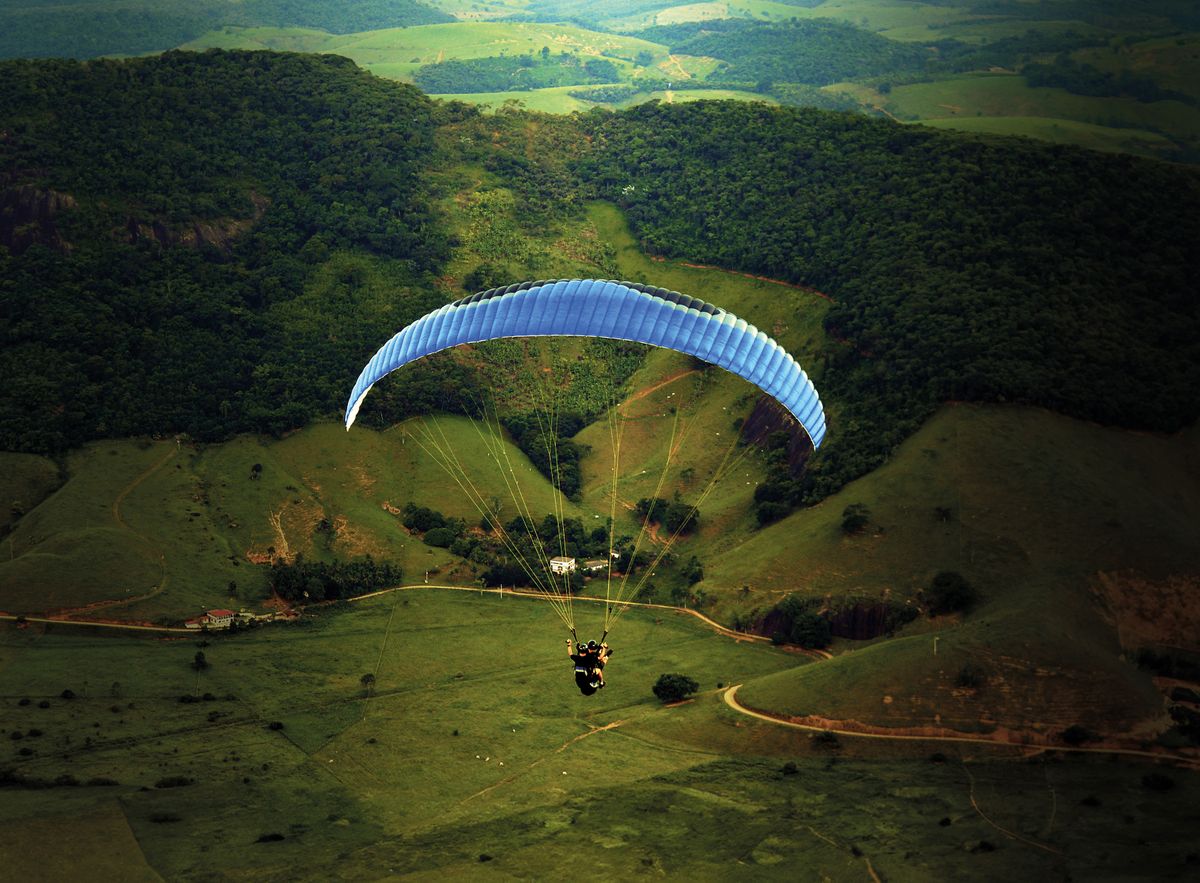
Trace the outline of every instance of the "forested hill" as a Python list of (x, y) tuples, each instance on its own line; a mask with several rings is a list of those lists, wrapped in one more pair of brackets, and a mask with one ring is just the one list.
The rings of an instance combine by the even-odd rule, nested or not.
[(59, 57), (90, 58), (104, 55), (149, 53), (184, 43), (206, 32), (225, 26), (309, 27), (339, 34), (452, 21), (452, 17), (417, 0), (246, 0), (235, 2), (223, 0), (85, 0), (63, 3), (58, 0), (0, 0), (0, 59), (22, 57)]
[[(512, 111), (485, 118), (467, 106), (434, 102), (413, 88), (377, 78), (336, 57), (244, 52), (173, 53), (149, 60), (0, 63), (0, 449), (58, 452), (98, 437), (184, 431), (206, 439), (247, 431), (281, 432), (338, 411), (361, 360), (398, 327), (451, 297), (438, 279), (453, 248), (448, 224), (433, 208), (434, 172), (464, 162), (487, 168), (488, 184), (512, 189), (532, 233), (545, 232), (590, 196), (619, 202), (648, 250), (812, 285), (832, 295), (828, 349), (812, 368), (830, 412), (830, 438), (812, 465), (806, 497), (817, 498), (877, 466), (939, 403), (949, 399), (1025, 402), (1118, 426), (1172, 430), (1197, 419), (1200, 382), (1200, 178), (1188, 168), (1013, 139), (983, 139), (816, 111), (709, 102), (552, 118)], [(447, 366), (378, 401), (413, 412), (457, 402), (464, 379)]]
[(835, 404), (827, 452), (815, 463), (811, 493), (818, 496), (879, 464), (940, 402), (951, 399), (1028, 402), (1108, 424), (1173, 431), (1200, 415), (1200, 175), (1187, 168), (1016, 139), (983, 140), (815, 111), (723, 102), (668, 106), (651, 104), (618, 114), (589, 115), (588, 134), (600, 147), (580, 169), (598, 196), (621, 201), (644, 244), (653, 251), (817, 286), (836, 300), (825, 325), (835, 341), (819, 374), (823, 395)]
[[(334, 407), (352, 363), (413, 310), (414, 317), (430, 305), (428, 287), (417, 285), (410, 304), (404, 293), (444, 259), (448, 247), (426, 199), (426, 174), (433, 151), (436, 106), (415, 88), (372, 77), (345, 59), (328, 56), (215, 52), (126, 61), (0, 63), (0, 244), (0, 376), (0, 448), (36, 451), (62, 450), (99, 436), (185, 431), (206, 439), (238, 431), (284, 429)], [(394, 290), (389, 299), (347, 321), (348, 305), (333, 297), (299, 306), (307, 279), (339, 248), (386, 258)]]

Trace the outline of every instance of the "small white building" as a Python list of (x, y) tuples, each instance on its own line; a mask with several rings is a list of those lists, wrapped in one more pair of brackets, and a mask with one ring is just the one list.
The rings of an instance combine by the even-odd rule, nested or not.
[(568, 574), (576, 572), (576, 559), (571, 557), (557, 556), (550, 559), (550, 568), (553, 573), (560, 574)]
[(232, 611), (225, 609), (215, 609), (207, 611), (203, 616), (187, 620), (185, 626), (190, 629), (228, 629), (232, 625), (235, 615)]
[(606, 570), (610, 563), (604, 559), (594, 559), (585, 561), (583, 568), (585, 572), (594, 573)]

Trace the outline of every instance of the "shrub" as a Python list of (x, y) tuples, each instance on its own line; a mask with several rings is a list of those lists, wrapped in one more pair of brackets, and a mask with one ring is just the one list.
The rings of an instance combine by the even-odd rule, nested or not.
[(784, 775), (794, 775), (799, 772), (796, 762), (790, 761), (785, 763), (781, 769), (781, 773)]
[(956, 677), (956, 686), (963, 688), (977, 689), (983, 686), (986, 682), (986, 674), (983, 668), (973, 663), (965, 663)]
[(1174, 780), (1165, 774), (1155, 772), (1144, 775), (1142, 779), (1142, 783), (1144, 787), (1152, 791), (1163, 792), (1170, 790), (1175, 786)]
[(652, 689), (655, 696), (665, 703), (682, 700), (699, 689), (699, 684), (691, 678), (681, 674), (673, 673), (661, 674)]
[(1097, 734), (1079, 724), (1073, 724), (1060, 733), (1060, 738), (1069, 745), (1074, 746), (1078, 746), (1089, 741), (1093, 741), (1098, 738)]
[(935, 575), (928, 589), (927, 597), (929, 612), (933, 616), (968, 610), (973, 606), (977, 598), (976, 591), (961, 574), (951, 571), (942, 571)]
[(178, 822), (182, 820), (180, 816), (172, 813), (160, 812), (151, 814), (150, 819), (151, 823), (161, 824)]
[(67, 700), (72, 700), (76, 698), (76, 694), (71, 689), (67, 688), (68, 689), (64, 689), (60, 695), (62, 699)]
[(855, 535), (862, 532), (870, 521), (870, 510), (864, 504), (849, 504), (843, 511), (841, 527), (842, 531), (845, 535)]
[(284, 840), (284, 835), (274, 832), (260, 835), (255, 842), (261, 843), (272, 842), (276, 842)]
[(840, 747), (840, 741), (836, 733), (828, 730), (824, 730), (811, 736), (813, 744), (818, 747), (832, 749)]
[(271, 721), (267, 726), (268, 730), (277, 731), (284, 729), (284, 724), (280, 721)]
[(188, 786), (194, 784), (194, 780), (187, 776), (170, 776), (159, 779), (155, 784), (155, 788), (163, 789)]

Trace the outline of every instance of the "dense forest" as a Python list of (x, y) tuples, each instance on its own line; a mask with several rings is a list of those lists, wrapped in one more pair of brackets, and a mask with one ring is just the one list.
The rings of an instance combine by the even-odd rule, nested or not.
[(1028, 402), (1113, 425), (1171, 430), (1196, 420), (1200, 407), (1195, 391), (1200, 381), (1200, 251), (1200, 176), (1190, 170), (1148, 161), (1014, 139), (980, 139), (813, 111), (723, 102), (673, 106), (650, 104), (618, 114), (594, 112), (585, 119), (589, 138), (601, 147), (580, 163), (580, 174), (600, 197), (620, 200), (647, 249), (817, 286), (836, 301), (825, 325), (835, 342), (816, 373), (825, 398), (834, 402), (833, 443), (812, 463), (808, 496), (818, 497), (877, 466), (939, 403), (948, 399)]
[(47, 57), (89, 58), (112, 54), (139, 54), (172, 48), (221, 26), (310, 27), (334, 33), (352, 33), (373, 29), (418, 25), (452, 21), (452, 17), (416, 0), (245, 0), (235, 3), (219, 0), (77, 0), (68, 4), (47, 0), (0, 0), (0, 58)]
[[(412, 88), (372, 77), (341, 58), (212, 52), (117, 62), (11, 62), (0, 66), (0, 293), (1, 447), (55, 453), (96, 437), (179, 431), (210, 439), (245, 431), (280, 432), (339, 411), (361, 360), (398, 327), (453, 296), (436, 283), (455, 242), (433, 205), (436, 168), (479, 162), (519, 199), (518, 214), (532, 229), (574, 215), (589, 196), (620, 202), (647, 250), (813, 285), (834, 298), (826, 324), (831, 342), (812, 368), (831, 413), (831, 434), (801, 488), (782, 475), (759, 505), (765, 522), (803, 498), (812, 501), (878, 465), (939, 403), (951, 399), (1028, 402), (1110, 425), (1171, 430), (1197, 419), (1199, 373), (1200, 183), (1194, 170), (1021, 140), (954, 135), (840, 114), (734, 103), (652, 104), (624, 112), (548, 118), (511, 110), (488, 118), (460, 104), (437, 105)], [(379, 388), (362, 417), (378, 422), (437, 409), (463, 410), (474, 377), (461, 362), (442, 357)], [(508, 427), (519, 442), (528, 434), (512, 415)]]
[[(0, 447), (36, 451), (59, 451), (98, 436), (182, 431), (215, 439), (237, 431), (281, 431), (340, 404), (353, 363), (408, 316), (415, 317), (440, 302), (421, 281), (448, 254), (448, 243), (428, 205), (424, 173), (432, 156), (436, 107), (413, 88), (369, 77), (344, 58), (260, 53), (170, 53), (159, 58), (120, 62), (11, 62), (0, 64), (0, 173), (7, 197), (0, 197), (0, 284), (0, 370), (7, 380), (0, 401)], [(361, 267), (332, 265), (320, 293), (305, 287), (317, 269), (348, 250), (385, 261), (393, 290), (386, 299), (362, 304)]]

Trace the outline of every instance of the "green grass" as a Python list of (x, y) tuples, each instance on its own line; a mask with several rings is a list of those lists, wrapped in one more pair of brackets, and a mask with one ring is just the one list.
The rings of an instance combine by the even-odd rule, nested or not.
[(1179, 149), (1170, 139), (1158, 133), (1137, 129), (1115, 128), (1071, 120), (1040, 117), (990, 117), (954, 117), (926, 120), (920, 124), (937, 128), (985, 134), (1031, 137), (1050, 142), (1074, 145), (1100, 151), (1128, 153), (1159, 158), (1170, 155)]
[(1147, 40), (1130, 46), (1089, 48), (1078, 51), (1072, 55), (1076, 60), (1115, 74), (1127, 70), (1135, 74), (1152, 77), (1160, 87), (1200, 98), (1200, 36), (1192, 34)]
[(566, 114), (591, 107), (592, 103), (574, 98), (569, 93), (580, 89), (579, 85), (522, 91), (466, 93), (438, 95), (445, 100), (457, 100), (495, 110), (515, 101), (516, 105), (528, 110), (557, 114)]
[[(760, 393), (749, 383), (720, 369), (711, 368), (685, 377), (621, 408), (623, 432), (618, 499), (628, 504), (655, 494), (675, 434), (677, 448), (657, 496), (670, 498), (677, 489), (685, 500), (696, 501), (735, 441), (734, 419), (746, 416)], [(651, 260), (639, 249), (620, 212), (608, 203), (593, 203), (588, 212), (600, 239), (613, 245), (621, 279), (643, 281), (709, 300), (762, 327), (803, 363), (819, 350), (823, 340), (821, 321), (829, 303), (818, 296), (781, 284), (717, 270), (684, 266), (684, 262)], [(702, 527), (696, 536), (677, 543), (677, 553), (686, 557), (703, 549), (707, 553), (736, 545), (748, 536), (754, 487), (764, 475), (758, 457), (752, 452), (714, 488), (702, 507)], [(598, 421), (578, 436), (593, 450), (584, 463), (584, 500), (607, 515), (613, 456), (607, 423)], [(646, 389), (694, 367), (689, 358), (670, 351), (652, 349), (645, 366), (630, 380), (630, 389)], [(636, 533), (639, 525), (625, 511), (619, 521), (627, 532)]]
[[(119, 619), (175, 621), (209, 607), (254, 605), (266, 595), (265, 563), (275, 553), (315, 558), (372, 556), (400, 564), (408, 578), (421, 580), (426, 570), (469, 583), (474, 577), (457, 558), (410, 537), (386, 506), (401, 509), (409, 501), (478, 523), (479, 512), (414, 440), (424, 424), (452, 440), (476, 489), (487, 500), (500, 499), (507, 514), (516, 510), (471, 421), (449, 417), (427, 422), (415, 420), (383, 434), (358, 426), (349, 434), (338, 424), (318, 424), (276, 443), (245, 437), (202, 449), (115, 441), (90, 446), (70, 458), (68, 482), (19, 522), (11, 537), (12, 559), (0, 562), (0, 608), (17, 613), (80, 607), (97, 602), (116, 602), (96, 614)], [(550, 485), (511, 445), (507, 452), (520, 476), (529, 506), (539, 516), (553, 509)], [(250, 479), (255, 462), (263, 466), (259, 480)], [(332, 525), (326, 533), (317, 528), (322, 518)]]
[(49, 459), (35, 455), (6, 452), (0, 453), (0, 535), (7, 533), (19, 518), (39, 504), (61, 484), (58, 467)]
[(548, 47), (555, 53), (564, 52), (588, 56), (610, 53), (614, 63), (631, 60), (641, 51), (650, 51), (658, 61), (666, 56), (665, 48), (658, 44), (636, 38), (598, 32), (568, 25), (479, 21), (452, 23), (380, 30), (346, 35), (333, 35), (297, 28), (227, 28), (202, 36), (180, 48), (198, 50), (210, 48), (249, 48), (331, 53), (349, 57), (361, 66), (381, 76), (407, 80), (418, 66), (451, 59), (467, 59), (502, 55), (521, 55)]
[[(1001, 720), (1057, 731), (1077, 721), (1120, 729), (1160, 717), (1162, 700), (1145, 675), (1124, 660), (1109, 615), (1095, 597), (1097, 573), (1129, 570), (1157, 580), (1200, 569), (1194, 526), (1200, 518), (1200, 494), (1179, 476), (1193, 475), (1199, 434), (1165, 437), (1103, 429), (1033, 409), (960, 406), (944, 408), (880, 469), (812, 509), (796, 513), (706, 564), (706, 585), (718, 599), (727, 585), (748, 584), (751, 592), (740, 608), (765, 608), (784, 595), (919, 602), (919, 593), (937, 570), (961, 571), (981, 592), (980, 606), (959, 626), (944, 622), (940, 655), (932, 656), (932, 638), (918, 621), (907, 637), (847, 653), (814, 676), (748, 686), (744, 699), (757, 707), (796, 713), (819, 705), (838, 709), (833, 716), (932, 726), (936, 714), (960, 727), (980, 719), (980, 706)], [(955, 694), (955, 679), (967, 661), (981, 663), (992, 680), (982, 699)], [(847, 538), (840, 529), (842, 510), (853, 502), (867, 505), (872, 522), (863, 534)], [(950, 509), (950, 521), (937, 519), (936, 507)]]
[[(972, 74), (939, 81), (893, 87), (885, 107), (899, 118), (911, 121), (938, 121), (938, 125), (955, 129), (959, 120), (967, 130), (978, 130), (980, 118), (1041, 118), (1048, 121), (1038, 126), (1013, 122), (1001, 124), (1004, 128), (1023, 128), (1020, 134), (1051, 134), (1054, 140), (1071, 140), (1084, 146), (1108, 149), (1124, 140), (1131, 140), (1148, 149), (1155, 149), (1145, 133), (1160, 133), (1180, 145), (1194, 144), (1200, 137), (1200, 109), (1178, 101), (1140, 102), (1130, 98), (1103, 98), (1075, 95), (1057, 88), (1027, 86), (1021, 76), (1007, 74)], [(1157, 154), (1169, 158), (1178, 148), (1168, 143)], [(1062, 130), (1046, 129), (1052, 119), (1061, 122)], [(1063, 120), (1087, 124), (1088, 128), (1072, 127)]]
[(670, 103), (681, 103), (708, 100), (741, 100), (758, 102), (777, 106), (778, 101), (770, 96), (737, 90), (719, 89), (689, 90), (658, 90), (647, 93), (641, 93), (620, 106), (626, 107), (654, 100)]
[[(0, 697), (8, 729), (42, 732), (0, 745), (0, 765), (37, 779), (108, 777), (117, 786), (4, 790), (5, 862), (54, 841), (54, 855), (36, 866), (69, 871), (86, 863), (112, 878), (228, 876), (316, 879), (397, 876), (549, 876), (569, 861), (613, 879), (651, 872), (694, 879), (727, 879), (730, 872), (793, 880), (799, 866), (835, 879), (863, 879), (871, 871), (890, 879), (1167, 875), (1179, 868), (1197, 822), (1197, 774), (1170, 770), (1176, 788), (1160, 795), (1140, 785), (1151, 768), (1138, 763), (1017, 761), (1009, 752), (936, 745), (886, 746), (843, 738), (841, 747), (821, 748), (808, 735), (739, 716), (712, 692), (717, 682), (765, 682), (795, 668), (797, 658), (767, 646), (741, 644), (716, 636), (690, 618), (632, 612), (622, 621), (606, 690), (586, 701), (574, 690), (551, 612), (539, 602), (413, 590), (352, 605), (352, 611), (211, 641), (203, 648), (211, 667), (198, 675), (190, 666), (196, 642), (89, 636), (78, 627), (0, 628)], [(689, 705), (663, 709), (648, 690), (660, 671), (690, 672), (705, 692)], [(154, 787), (170, 775), (195, 780), (182, 788)], [(182, 705), (177, 696), (208, 692), (214, 700)], [(368, 670), (378, 677), (369, 699), (358, 679)], [(939, 748), (951, 762), (932, 765), (925, 757)], [(989, 854), (970, 851), (984, 839), (999, 847)], [(284, 839), (258, 844), (260, 835), (276, 833)], [(1100, 805), (1076, 808), (1089, 795)], [(1026, 839), (1009, 839), (993, 823)], [(78, 698), (58, 697), (69, 686)]]

